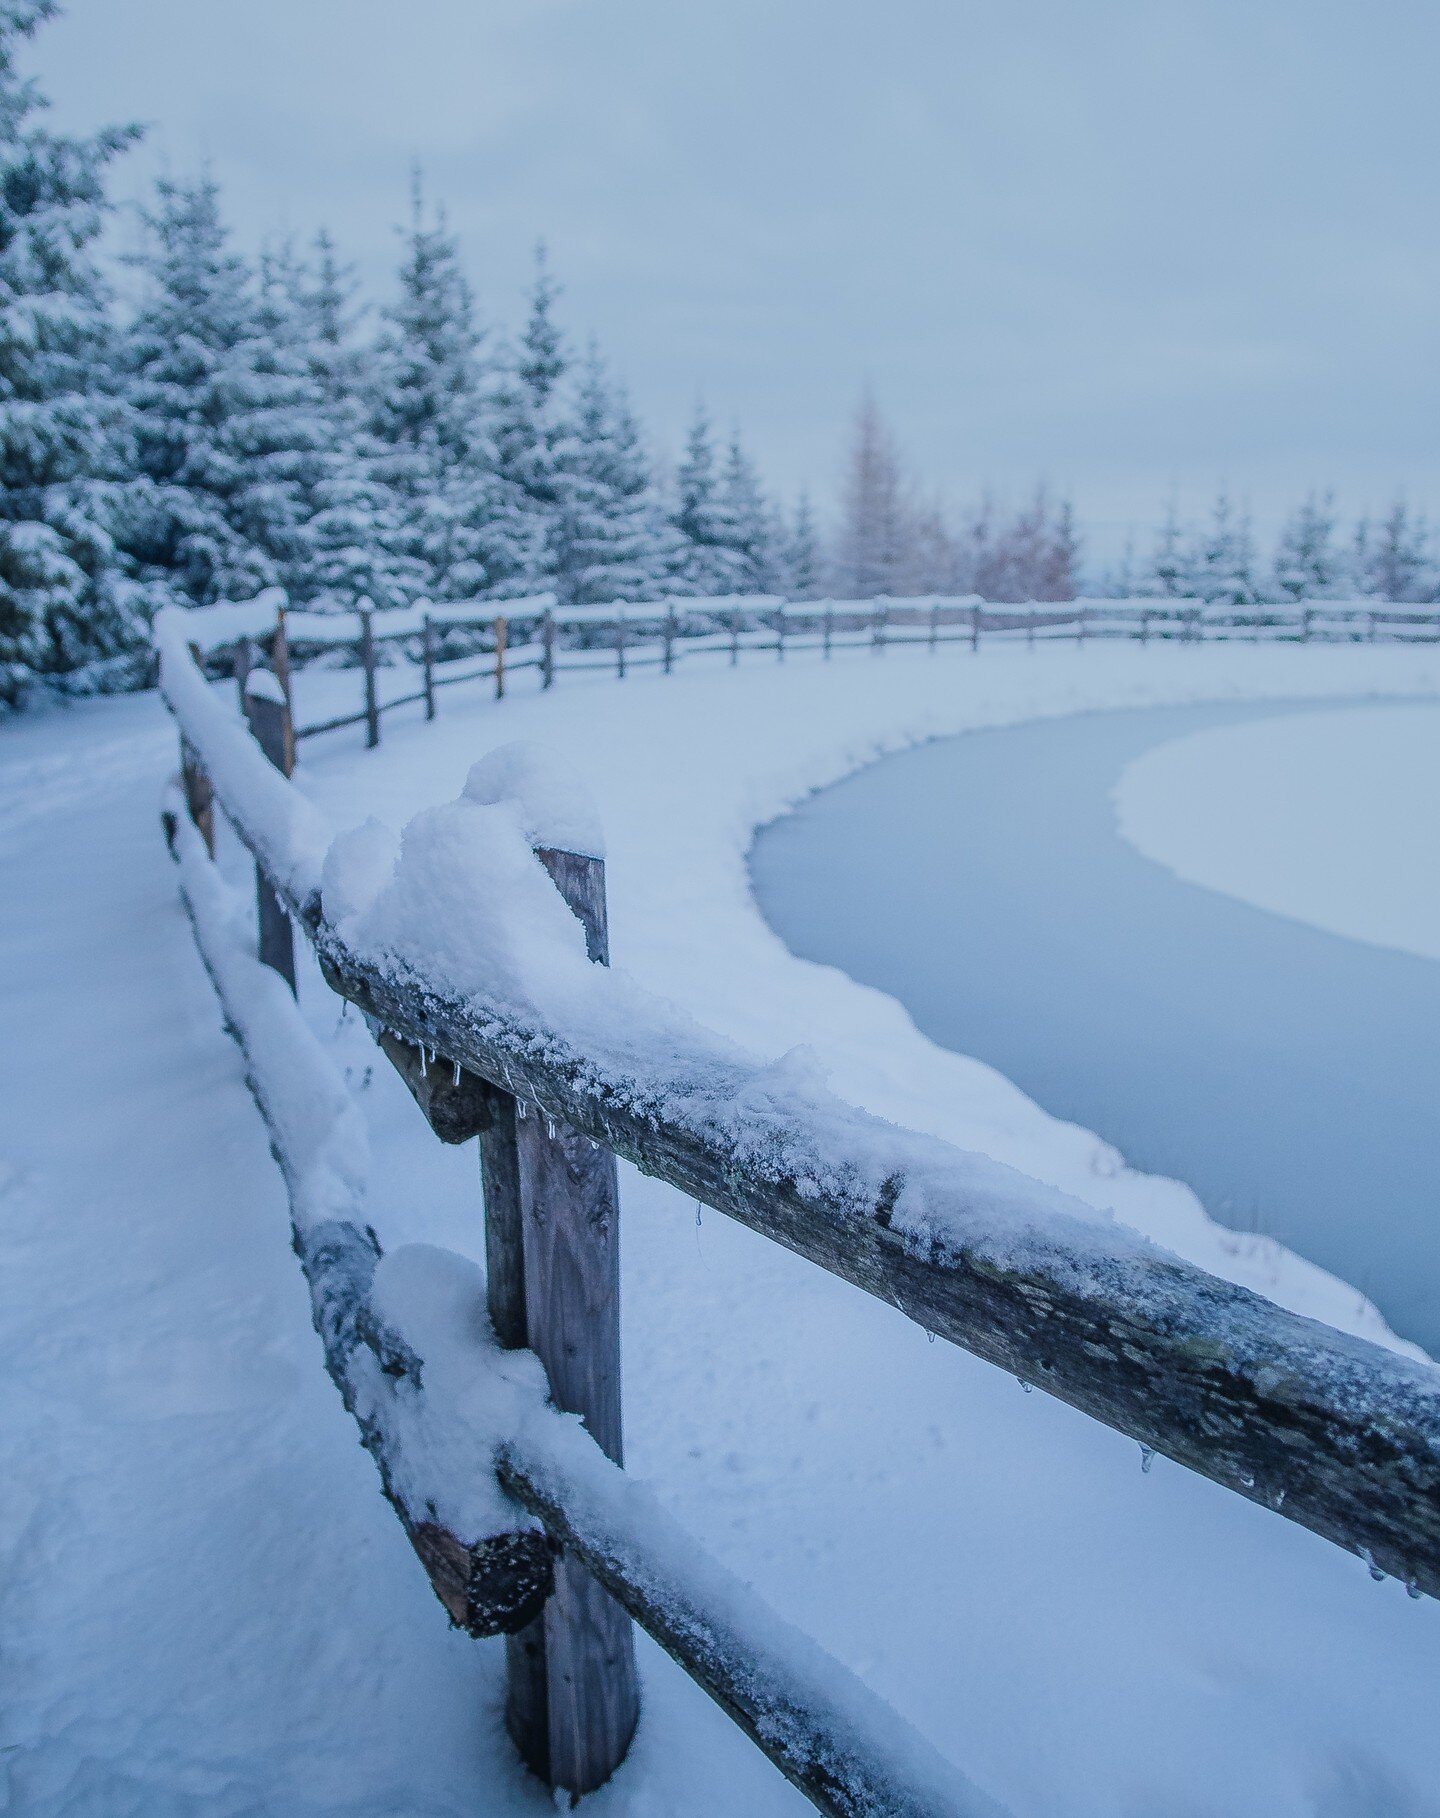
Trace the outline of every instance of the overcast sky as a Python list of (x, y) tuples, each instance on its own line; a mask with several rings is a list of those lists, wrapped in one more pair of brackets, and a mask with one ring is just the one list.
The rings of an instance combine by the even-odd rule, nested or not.
[(1440, 505), (1440, 208), (1440, 8), (1417, 0), (1281, 0), (1175, 5), (1158, 0), (723, 0), (67, 0), (67, 16), (37, 39), (33, 60), (67, 127), (135, 117), (151, 128), (116, 187), (134, 197), (158, 168), (187, 175), (209, 161), (242, 244), (329, 224), (376, 295), (383, 294), (415, 160), (458, 231), (485, 312), (514, 321), (537, 236), (549, 242), (574, 336), (598, 335), (659, 441), (675, 444), (700, 393), (722, 426), (738, 420), (777, 485), (833, 493), (857, 394), (870, 381), (915, 466), (954, 499), (990, 484), (1015, 496), (1039, 475), (1072, 492), (1103, 556), (1131, 520), (1148, 527), (1172, 486), (1196, 501), (1225, 481), (1266, 523), (1282, 501), (1314, 484), (1334, 484), (1347, 508), (1379, 507), (1403, 484), (1418, 503)]

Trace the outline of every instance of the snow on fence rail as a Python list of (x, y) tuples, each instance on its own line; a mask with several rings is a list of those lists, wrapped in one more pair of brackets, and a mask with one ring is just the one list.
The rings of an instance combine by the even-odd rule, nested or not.
[[(828, 1813), (976, 1812), (994, 1809), (838, 1668), (784, 1628), (671, 1528), (620, 1471), (616, 1155), (889, 1303), (922, 1325), (1176, 1461), (1340, 1545), (1419, 1594), (1440, 1595), (1440, 1377), (1435, 1370), (1303, 1318), (1168, 1255), (1089, 1208), (994, 1162), (860, 1113), (815, 1084), (795, 1056), (764, 1066), (607, 967), (603, 861), (595, 823), (535, 753), (511, 747), (476, 765), (459, 801), (420, 813), (398, 841), (374, 822), (334, 839), (285, 776), (294, 754), (283, 687), (262, 670), (244, 694), (254, 740), (205, 683), (188, 647), (189, 615), (157, 620), (162, 687), (181, 730), (183, 787), (166, 812), (187, 906), (289, 1184), (296, 1241), (330, 1368), (447, 1612), (471, 1633), (509, 1633), (510, 1729), (526, 1760), (553, 1785), (577, 1794), (602, 1782), (624, 1757), (638, 1709), (628, 1617), (645, 1626), (817, 1805)], [(439, 1136), (480, 1140), (485, 1206), (486, 1278), (452, 1256), (410, 1248), (383, 1259), (359, 1208), (353, 1111), (293, 1007), (293, 924), (305, 931), (328, 985), (361, 1010)], [(263, 959), (226, 946), (217, 875), (205, 859), (217, 804), (255, 857)], [(475, 1331), (483, 1292), (495, 1343)]]
[[(734, 666), (744, 652), (773, 654), (780, 662), (793, 652), (866, 648), (878, 654), (890, 646), (959, 643), (977, 652), (983, 643), (1107, 639), (1191, 643), (1220, 640), (1307, 642), (1440, 641), (1440, 608), (1400, 603), (1322, 600), (1243, 607), (1185, 599), (1080, 599), (1062, 602), (988, 603), (974, 596), (789, 602), (776, 596), (734, 596), (560, 608), (551, 594), (486, 605), (422, 605), (381, 611), (363, 603), (353, 614), (286, 611), (283, 590), (272, 588), (252, 602), (199, 609), (185, 615), (190, 637), (203, 656), (227, 658), (242, 687), (257, 644), (264, 646), (287, 691), (292, 652), (315, 657), (347, 653), (361, 672), (364, 704), (355, 711), (293, 729), (296, 739), (364, 723), (370, 747), (379, 743), (384, 712), (423, 702), (427, 720), (436, 717), (438, 689), (460, 682), (486, 679), (500, 698), (515, 673), (534, 668), (546, 689), (565, 671), (608, 669), (623, 679), (628, 669), (656, 665), (669, 674), (681, 658), (722, 655)], [(387, 648), (419, 671), (419, 687), (381, 702), (377, 679)]]

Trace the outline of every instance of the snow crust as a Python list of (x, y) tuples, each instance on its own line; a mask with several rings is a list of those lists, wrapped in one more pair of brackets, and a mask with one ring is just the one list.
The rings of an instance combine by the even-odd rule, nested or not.
[(1440, 707), (1394, 704), (1379, 710), (1352, 707), (1210, 729), (1159, 745), (1126, 768), (1115, 789), (1119, 830), (1138, 850), (1187, 880), (1328, 931), (1432, 959), (1440, 956)]

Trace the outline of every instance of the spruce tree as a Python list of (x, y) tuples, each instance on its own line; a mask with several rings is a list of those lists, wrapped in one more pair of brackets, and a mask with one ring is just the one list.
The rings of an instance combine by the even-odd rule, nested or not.
[(1436, 588), (1430, 570), (1428, 526), (1423, 518), (1413, 518), (1404, 497), (1399, 497), (1369, 542), (1362, 556), (1362, 591), (1378, 599), (1399, 602), (1417, 602), (1433, 597)]
[(663, 589), (662, 569), (652, 545), (650, 477), (637, 426), (624, 397), (610, 384), (593, 344), (583, 367), (570, 426), (556, 444), (554, 462), (556, 505), (550, 536), (555, 587), (565, 602), (594, 603), (651, 598)]
[(109, 298), (93, 253), (107, 208), (103, 184), (108, 163), (136, 137), (136, 128), (112, 128), (83, 139), (49, 133), (33, 118), (46, 104), (35, 86), (20, 75), (15, 62), (25, 42), (57, 10), (51, 0), (0, 0), (0, 704), (17, 705), (34, 674), (64, 677), (92, 660), (132, 650), (139, 639), (138, 604), (124, 579), (114, 537), (128, 455), (125, 414), (109, 381), (115, 363), (106, 313)]
[(544, 244), (536, 247), (536, 275), (529, 294), (527, 320), (516, 348), (502, 360), (487, 402), (497, 471), (525, 520), (524, 542), (527, 553), (523, 571), (514, 576), (513, 589), (520, 592), (553, 587), (563, 593), (569, 583), (557, 565), (564, 536), (559, 520), (563, 484), (558, 468), (560, 447), (572, 429), (562, 418), (560, 386), (570, 366), (553, 312), (561, 290), (550, 273)]
[(1205, 601), (1239, 606), (1255, 603), (1259, 597), (1256, 585), (1254, 551), (1248, 516), (1242, 511), (1237, 513), (1227, 493), (1223, 489), (1215, 500), (1209, 525), (1201, 538), (1194, 567), (1195, 589)]
[(305, 326), (305, 347), (317, 392), (327, 446), (311, 491), (306, 568), (293, 596), (317, 609), (351, 609), (364, 597), (382, 608), (406, 603), (423, 594), (428, 576), (422, 563), (402, 553), (397, 498), (380, 474), (383, 446), (370, 430), (365, 389), (366, 354), (356, 334), (361, 312), (355, 306), (356, 285), (351, 270), (340, 261), (328, 232), (316, 237), (312, 266), (302, 273), (297, 301)]
[(753, 463), (742, 446), (738, 433), (732, 435), (727, 451), (719, 492), (725, 521), (721, 533), (738, 560), (742, 591), (766, 592), (778, 585), (777, 560), (770, 510)]
[(458, 247), (442, 215), (428, 225), (417, 184), (411, 227), (406, 231), (398, 298), (386, 309), (376, 353), (370, 427), (380, 446), (374, 473), (395, 499), (386, 560), (420, 577), (420, 590), (439, 601), (522, 590), (538, 563), (536, 526), (515, 486), (501, 473), (487, 423), (474, 302), (460, 264)]
[(1138, 597), (1177, 598), (1191, 596), (1195, 591), (1192, 572), (1176, 499), (1172, 496), (1167, 502), (1161, 528), (1148, 564), (1137, 582)]
[(243, 259), (231, 249), (215, 183), (207, 177), (191, 184), (162, 180), (147, 218), (149, 244), (139, 260), (147, 287), (128, 336), (129, 398), (135, 415), (138, 475), (137, 506), (127, 525), (127, 549), (153, 603), (207, 604), (222, 598), (248, 598), (267, 585), (288, 583), (304, 570), (307, 492), (323, 440), (317, 396), (283, 277), (260, 289)]
[(1332, 596), (1340, 575), (1340, 563), (1334, 547), (1335, 518), (1332, 493), (1318, 494), (1312, 491), (1285, 523), (1279, 537), (1273, 565), (1276, 584), (1282, 595), (1295, 599)]
[(726, 595), (743, 591), (748, 583), (745, 560), (736, 547), (737, 530), (734, 516), (721, 494), (709, 422), (702, 406), (698, 407), (686, 444), (685, 456), (676, 474), (673, 524), (682, 539), (676, 589), (698, 596)]

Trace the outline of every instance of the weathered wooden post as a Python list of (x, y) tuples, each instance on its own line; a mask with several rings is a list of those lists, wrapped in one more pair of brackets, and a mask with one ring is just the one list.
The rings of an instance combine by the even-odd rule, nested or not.
[[(292, 720), (280, 682), (271, 670), (257, 667), (251, 671), (246, 684), (245, 711), (253, 736), (269, 761), (287, 777), (293, 774), (295, 755)], [(287, 914), (256, 860), (256, 888), (260, 960), (282, 975), (293, 993), (297, 990), (293, 931)]]
[(190, 819), (200, 833), (210, 858), (215, 858), (215, 844), (213, 786), (194, 749), (182, 735), (180, 743), (182, 787)]
[(888, 601), (880, 600), (875, 603), (872, 636), (872, 654), (883, 654), (885, 647), (885, 633), (888, 622)]
[(663, 635), (663, 674), (671, 674), (673, 665), (674, 641), (677, 623), (674, 600), (667, 598)]
[(971, 652), (978, 652), (980, 640), (982, 608), (978, 605), (971, 608)]
[(785, 644), (787, 625), (785, 604), (782, 600), (777, 612), (776, 619), (777, 645), (776, 643), (777, 661), (783, 663), (785, 656)]
[(828, 661), (831, 656), (834, 619), (834, 605), (833, 600), (827, 599), (824, 605), (822, 641), (823, 658)]
[(369, 599), (361, 601), (359, 612), (361, 624), (360, 650), (364, 676), (365, 712), (367, 735), (367, 749), (378, 746), (380, 736), (379, 712), (376, 689), (376, 658), (373, 627), (373, 608)]
[(505, 688), (505, 658), (508, 630), (507, 619), (502, 615), (497, 615), (494, 625), (495, 665), (494, 675), (495, 685), (495, 698), (499, 700), (504, 698)]
[[(500, 1344), (530, 1347), (543, 1362), (556, 1406), (581, 1416), (592, 1436), (614, 1462), (623, 1463), (618, 1285), (618, 1182), (614, 1154), (499, 1091), (492, 1125), (480, 1137), (486, 1216), (487, 1294), (492, 1325)], [(625, 1756), (639, 1713), (631, 1621), (576, 1561), (562, 1554), (556, 1564), (554, 1590), (540, 1618), (507, 1640), (507, 1726), (527, 1765), (550, 1786), (578, 1797), (604, 1783)], [(609, 964), (603, 860), (541, 847), (537, 856), (584, 927), (587, 951), (595, 963)]]
[(740, 629), (740, 614), (737, 608), (730, 613), (730, 621), (731, 638), (730, 647), (730, 664), (732, 668), (738, 666)]
[(425, 706), (426, 721), (433, 721), (436, 714), (434, 675), (434, 630), (431, 615), (427, 610), (422, 618), (422, 684)]
[(1373, 609), (1368, 612), (1368, 641), (1372, 643), (1376, 641), (1377, 614)]
[(937, 647), (939, 618), (939, 601), (932, 599), (929, 611), (927, 645), (929, 654), (934, 655)]
[(555, 623), (553, 610), (547, 606), (542, 616), (541, 627), (542, 653), (541, 664), (542, 689), (548, 690), (553, 685), (555, 673)]
[(1312, 629), (1313, 610), (1308, 604), (1302, 609), (1301, 622), (1301, 642), (1307, 642), (1311, 641)]
[(280, 605), (276, 612), (276, 624), (270, 639), (270, 653), (271, 667), (281, 687), (293, 725), (294, 712), (286, 606)]
[(1077, 648), (1083, 647), (1086, 638), (1087, 620), (1087, 609), (1080, 607), (1077, 611), (1077, 630), (1076, 634)]
[(1035, 642), (1035, 630), (1036, 604), (1033, 600), (1027, 604), (1026, 613), (1026, 645), (1028, 650), (1033, 650)]
[(622, 610), (616, 619), (616, 639), (617, 679), (624, 680), (626, 672), (626, 616)]
[(249, 675), (254, 665), (255, 655), (254, 648), (249, 637), (240, 637), (232, 648), (231, 664), (232, 676), (237, 686), (238, 700), (242, 714), (245, 710), (246, 686)]

